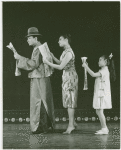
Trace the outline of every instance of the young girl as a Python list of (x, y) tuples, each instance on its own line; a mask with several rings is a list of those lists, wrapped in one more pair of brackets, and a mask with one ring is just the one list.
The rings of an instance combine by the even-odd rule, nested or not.
[[(83, 63), (82, 66), (82, 67), (86, 68), (86, 69), (88, 72), (92, 77), (96, 77), (95, 81), (94, 90), (93, 104), (93, 108), (96, 109), (96, 114), (98, 115), (101, 125), (102, 129), (96, 132), (95, 134), (108, 134), (109, 131), (106, 124), (106, 120), (103, 111), (105, 109), (110, 109), (112, 108), (111, 97), (110, 80), (110, 78), (114, 80), (115, 82), (116, 77), (114, 67), (114, 63), (112, 59), (112, 55), (113, 57), (112, 53), (109, 57), (105, 55), (101, 56), (98, 63), (100, 68), (102, 68), (96, 73), (95, 73), (88, 67), (87, 63)], [(109, 72), (110, 69), (110, 74)]]

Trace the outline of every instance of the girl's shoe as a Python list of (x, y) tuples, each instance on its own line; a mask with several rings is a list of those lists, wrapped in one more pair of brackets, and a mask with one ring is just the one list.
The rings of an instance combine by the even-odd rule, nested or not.
[(103, 131), (101, 130), (103, 129), (96, 131), (97, 132)]
[[(102, 131), (103, 127), (101, 130), (95, 131), (98, 132)], [(110, 129), (106, 128), (108, 132), (110, 131), (108, 130)], [(104, 129), (105, 129), (105, 128), (104, 127)]]
[(104, 134), (108, 134), (109, 132), (110, 131), (106, 128), (102, 128), (102, 130), (100, 130), (94, 134), (100, 135)]

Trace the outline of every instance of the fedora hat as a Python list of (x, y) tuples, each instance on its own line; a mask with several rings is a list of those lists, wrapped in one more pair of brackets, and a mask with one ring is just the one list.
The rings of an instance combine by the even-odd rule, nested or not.
[(34, 35), (41, 35), (42, 36), (39, 32), (37, 28), (35, 27), (30, 27), (28, 30), (28, 35), (26, 37)]

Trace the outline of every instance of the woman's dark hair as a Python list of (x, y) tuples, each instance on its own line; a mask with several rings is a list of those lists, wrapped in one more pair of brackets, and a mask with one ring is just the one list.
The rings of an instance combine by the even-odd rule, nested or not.
[(110, 79), (113, 81), (117, 80), (116, 79), (115, 67), (113, 58), (110, 59), (110, 57), (106, 55), (101, 56), (105, 59), (103, 60), (107, 60), (107, 65), (109, 69), (110, 73)]
[(41, 42), (42, 45), (45, 41), (44, 40), (44, 39), (42, 35), (33, 35), (34, 38), (37, 37), (37, 40)]
[(68, 39), (68, 42), (70, 45), (71, 41), (71, 35), (69, 34), (62, 34), (61, 36), (65, 38), (63, 39)]

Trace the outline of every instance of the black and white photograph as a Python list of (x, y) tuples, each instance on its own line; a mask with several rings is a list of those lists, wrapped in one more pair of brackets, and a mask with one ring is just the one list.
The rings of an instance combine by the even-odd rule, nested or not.
[(3, 129), (2, 144), (2, 149), (120, 149), (120, 1), (2, 1), (2, 56), (2, 87), (3, 91), (2, 104), (3, 105), (2, 122)]

